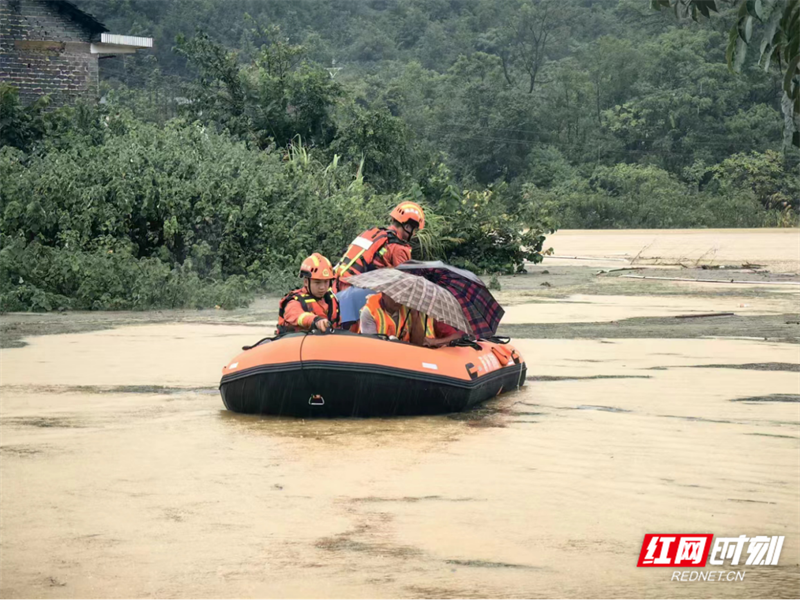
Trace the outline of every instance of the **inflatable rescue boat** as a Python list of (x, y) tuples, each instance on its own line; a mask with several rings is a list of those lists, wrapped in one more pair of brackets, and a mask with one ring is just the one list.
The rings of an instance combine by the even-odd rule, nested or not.
[(420, 347), (378, 336), (362, 335), (338, 330), (329, 334), (291, 333), (272, 340), (265, 340), (235, 357), (223, 369), (220, 389), (225, 408), (235, 412), (294, 416), (298, 417), (381, 416), (446, 413), (460, 411), (499, 394), (525, 385), (526, 366), (521, 356), (505, 339), (496, 338), (492, 341), (461, 342), (457, 345), (434, 349)]

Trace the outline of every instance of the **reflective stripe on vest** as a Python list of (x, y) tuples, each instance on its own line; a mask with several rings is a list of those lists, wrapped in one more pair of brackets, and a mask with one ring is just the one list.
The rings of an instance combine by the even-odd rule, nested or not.
[[(410, 309), (403, 305), (401, 305), (399, 317), (401, 330), (399, 335), (397, 335), (398, 339), (406, 342), (410, 341), (410, 334), (411, 326)], [(425, 329), (424, 334), (426, 338), (431, 338), (435, 337), (433, 329), (433, 320), (422, 312), (421, 314), (425, 320)]]
[(370, 313), (376, 325), (376, 329), (378, 334), (389, 336), (396, 336), (396, 323), (388, 313), (382, 307), (380, 301), (382, 294), (369, 295), (366, 302), (365, 307)]
[[(321, 298), (327, 302), (327, 310), (323, 312), (318, 301), (303, 288), (290, 293), (281, 300), (279, 304), (278, 324), (278, 332), (283, 333), (291, 331), (300, 331), (304, 329), (286, 322), (284, 316), (286, 307), (290, 301), (295, 300), (299, 302), (304, 312), (313, 314), (317, 317), (327, 318), (333, 324), (338, 324), (339, 318), (339, 310), (338, 301), (334, 295), (329, 291)], [(299, 325), (305, 325), (303, 322)]]
[[(398, 317), (400, 324), (396, 323), (392, 317), (382, 306), (380, 302), (382, 294), (375, 294), (368, 297), (365, 307), (368, 309), (376, 325), (377, 333), (388, 336), (395, 336), (402, 341), (406, 342), (410, 341), (410, 311), (406, 306), (401, 305)], [(425, 337), (430, 338), (435, 337), (433, 326), (433, 320), (429, 317), (425, 316)], [(401, 329), (398, 335), (398, 325)]]
[(335, 275), (340, 278), (347, 276), (360, 274), (374, 269), (374, 260), (376, 256), (383, 256), (387, 251), (387, 244), (397, 244), (410, 245), (401, 240), (392, 231), (382, 228), (374, 228), (364, 232), (353, 241), (334, 269)]

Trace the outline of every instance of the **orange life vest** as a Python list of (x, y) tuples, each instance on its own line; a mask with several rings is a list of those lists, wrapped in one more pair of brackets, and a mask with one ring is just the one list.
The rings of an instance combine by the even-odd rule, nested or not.
[[(368, 310), (376, 324), (377, 332), (379, 334), (396, 337), (400, 340), (406, 342), (410, 341), (411, 318), (409, 309), (405, 306), (401, 304), (398, 316), (400, 324), (396, 323), (392, 317), (382, 306), (380, 300), (382, 296), (381, 293), (368, 296), (364, 309)], [(430, 317), (425, 316), (425, 338), (435, 338), (433, 321)], [(400, 329), (400, 334), (397, 333), (399, 325)]]
[(284, 317), (285, 310), (289, 302), (295, 300), (299, 302), (304, 312), (312, 313), (318, 317), (324, 318), (330, 321), (332, 325), (338, 325), (339, 321), (339, 305), (335, 295), (330, 290), (321, 298), (327, 302), (327, 310), (323, 309), (319, 302), (305, 288), (301, 288), (290, 293), (280, 301), (279, 306), (277, 334), (281, 334), (298, 331), (304, 331), (308, 329), (287, 323)]
[(376, 256), (382, 256), (386, 253), (388, 244), (398, 244), (410, 246), (410, 244), (398, 238), (394, 231), (384, 228), (373, 228), (364, 232), (353, 240), (345, 253), (335, 267), (334, 272), (337, 278), (346, 277), (363, 273), (375, 269), (374, 262)]

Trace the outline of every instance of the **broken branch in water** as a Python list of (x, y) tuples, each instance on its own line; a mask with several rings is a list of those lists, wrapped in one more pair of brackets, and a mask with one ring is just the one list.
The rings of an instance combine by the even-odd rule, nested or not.
[(564, 256), (552, 255), (548, 258), (559, 259), (581, 260), (598, 261), (606, 261), (625, 262), (629, 262), (628, 259), (622, 258), (591, 257), (575, 256)]
[(638, 270), (643, 270), (645, 267), (622, 267), (620, 268), (606, 269), (602, 269), (598, 271), (595, 275), (600, 275), (610, 273), (623, 271)]
[(788, 282), (784, 281), (780, 282), (766, 281), (729, 280), (709, 279), (680, 278), (676, 277), (640, 276), (642, 275), (621, 275), (620, 278), (628, 278), (654, 280), (675, 281), (710, 283), (721, 283), (767, 285), (779, 286), (782, 285), (800, 285), (800, 282)]
[(736, 315), (732, 312), (719, 312), (715, 313), (693, 314), (682, 315), (678, 315), (673, 318), (680, 319), (703, 318), (710, 317), (733, 316)]

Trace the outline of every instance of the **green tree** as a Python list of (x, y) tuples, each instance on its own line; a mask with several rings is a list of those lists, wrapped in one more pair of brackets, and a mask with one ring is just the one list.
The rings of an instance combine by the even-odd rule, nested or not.
[(28, 151), (36, 141), (42, 138), (46, 130), (46, 126), (43, 116), (43, 110), (49, 103), (49, 98), (44, 96), (34, 103), (28, 106), (23, 106), (19, 98), (18, 89), (0, 81), (0, 147), (9, 146)]
[(342, 94), (342, 89), (325, 70), (306, 61), (303, 48), (289, 43), (283, 38), (279, 28), (274, 26), (262, 31), (267, 40), (261, 47), (252, 64), (241, 65), (235, 52), (230, 52), (201, 32), (192, 38), (178, 37), (177, 49), (198, 69), (199, 78), (192, 86), (191, 102), (185, 109), (196, 118), (218, 124), (237, 136), (254, 141), (261, 149), (273, 144), (285, 148), (297, 134), (309, 144), (328, 145), (335, 135), (336, 129), (332, 113), (335, 104)]
[[(785, 129), (788, 142), (800, 148), (800, 0), (734, 0), (736, 11), (735, 25), (729, 31), (726, 56), (729, 67), (738, 73), (744, 64), (753, 38), (755, 22), (763, 24), (758, 62), (767, 70), (773, 64), (777, 64), (781, 72), (784, 96), (782, 107), (785, 118)], [(700, 15), (710, 18), (712, 12), (719, 12), (726, 0), (650, 0), (654, 9), (672, 8), (679, 18), (691, 18), (697, 21)]]
[(330, 145), (330, 151), (341, 156), (343, 160), (352, 164), (360, 164), (366, 181), (379, 191), (390, 191), (402, 188), (415, 167), (414, 152), (408, 129), (404, 121), (391, 115), (387, 109), (368, 110), (355, 106), (350, 120), (342, 126), (335, 141)]
[[(727, 71), (719, 47), (721, 35), (707, 30), (681, 28), (668, 31), (646, 45), (644, 55), (653, 57), (647, 65), (646, 76), (642, 76), (636, 84), (636, 94), (626, 102), (605, 112), (606, 125), (625, 145), (625, 150), (635, 156), (650, 155), (657, 159), (662, 167), (676, 173), (699, 158), (712, 164), (742, 148), (742, 139), (732, 135), (726, 124), (740, 115), (740, 107), (754, 101), (768, 102), (777, 95), (775, 83), (766, 73), (751, 73), (749, 79), (732, 77)], [(760, 118), (753, 126), (758, 130), (776, 131), (780, 124), (780, 113), (773, 109), (754, 114)], [(708, 60), (708, 56), (715, 52), (720, 56), (719, 61)]]
[(706, 187), (711, 190), (729, 187), (736, 189), (749, 189), (765, 209), (792, 212), (800, 208), (800, 181), (785, 170), (785, 160), (778, 152), (768, 151), (764, 153), (755, 152), (734, 154), (706, 172), (713, 177)]

